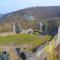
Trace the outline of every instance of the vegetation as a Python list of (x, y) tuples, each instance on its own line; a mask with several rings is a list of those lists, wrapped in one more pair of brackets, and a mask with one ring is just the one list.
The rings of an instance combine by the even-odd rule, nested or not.
[(8, 23), (3, 23), (5, 24), (1, 24), (0, 27), (0, 33), (4, 32), (8, 32), (11, 31), (11, 25)]
[[(45, 27), (44, 28), (45, 28), (45, 30), (49, 31), (49, 33), (53, 33), (53, 32), (56, 32), (57, 29), (59, 24), (60, 24), (60, 10), (59, 9), (60, 9), (60, 6), (57, 6), (57, 7), (32, 7), (32, 8), (22, 9), (23, 10), (15, 11), (15, 12), (12, 12), (8, 14), (5, 14), (2, 17), (0, 17), (0, 22), (2, 22), (3, 24), (6, 26), (6, 24), (3, 23), (8, 23), (8, 25), (9, 27), (7, 27), (8, 30), (6, 30), (6, 28), (4, 26), (2, 26), (4, 28), (0, 32), (3, 32), (5, 30), (5, 33), (6, 31), (10, 31), (11, 29), (9, 28), (12, 25), (13, 22), (18, 22), (21, 25), (21, 27), (25, 29), (29, 28), (29, 27), (33, 27), (33, 29), (35, 29), (35, 30), (39, 30), (39, 23), (40, 23), (40, 21), (43, 21), (44, 20), (44, 25)], [(31, 16), (33, 17), (33, 19), (30, 19)], [(0, 23), (0, 26), (1, 26), (1, 23)], [(49, 13), (47, 14), (47, 13)], [(29, 18), (27, 19), (27, 18)], [(9, 24), (11, 24), (9, 25)], [(33, 20), (33, 21), (32, 20)], [(46, 21), (47, 20), (47, 21)], [(32, 21), (32, 22), (31, 21)]]
[(45, 60), (58, 60), (58, 58), (56, 52), (54, 48), (55, 48), (54, 45), (54, 38), (52, 41), (52, 45), (49, 45), (45, 47), (45, 51), (47, 55), (47, 59)]
[(55, 50), (57, 54), (58, 60), (60, 60), (60, 43), (55, 49)]
[(28, 45), (32, 45), (33, 47), (33, 48), (38, 46), (46, 42), (47, 40), (48, 42), (51, 38), (52, 37), (47, 35), (45, 36), (40, 36), (42, 37), (39, 36), (26, 34), (14, 34), (16, 35), (4, 36), (0, 36), (0, 44), (5, 45), (6, 44), (10, 45), (8, 44), (18, 44), (16, 45), (21, 44), (19, 45), (23, 44), (21, 45), (25, 44)]

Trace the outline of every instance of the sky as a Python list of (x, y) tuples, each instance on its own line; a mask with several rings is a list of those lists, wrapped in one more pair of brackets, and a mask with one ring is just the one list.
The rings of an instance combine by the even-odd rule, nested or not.
[(30, 7), (41, 6), (60, 6), (60, 0), (0, 0), (0, 14), (4, 14), (18, 10)]

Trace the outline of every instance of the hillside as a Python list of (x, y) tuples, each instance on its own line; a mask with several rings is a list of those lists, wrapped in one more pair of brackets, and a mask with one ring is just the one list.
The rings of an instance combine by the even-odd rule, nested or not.
[(1, 17), (5, 14), (0, 14), (0, 18)]
[[(1, 17), (0, 18), (0, 22), (1, 22), (3, 22), (3, 25), (5, 25), (5, 23), (9, 23), (6, 25), (10, 25), (11, 26), (13, 22), (18, 22), (23, 28), (27, 28), (32, 27), (32, 22), (31, 21), (35, 20), (39, 21), (37, 20), (43, 20), (43, 19), (47, 20), (45, 19), (50, 20), (58, 20), (58, 21), (57, 25), (59, 23), (60, 25), (60, 6), (50, 6), (46, 7), (48, 6), (44, 7), (40, 6), (41, 7), (32, 7), (20, 10), (9, 13), (6, 14)], [(2, 24), (0, 23), (0, 25)]]
[(34, 19), (39, 19), (43, 17), (44, 18), (49, 18), (60, 17), (60, 6), (51, 6), (49, 7), (32, 7), (20, 10), (9, 13), (6, 14), (1, 17), (0, 20), (3, 20), (1, 21), (6, 20), (10, 21), (19, 20), (24, 20), (25, 19), (26, 20), (31, 19), (29, 20), (36, 18)]
[[(41, 37), (36, 36), (38, 35), (35, 35), (31, 34), (33, 35), (25, 34), (17, 34), (13, 35), (3, 36), (0, 36), (0, 44), (3, 45), (13, 45), (11, 44), (16, 45), (30, 45), (32, 49), (33, 48), (37, 48), (36, 47), (41, 45), (48, 41), (50, 41), (51, 37), (52, 36), (48, 35)], [(29, 48), (30, 50), (30, 47)]]

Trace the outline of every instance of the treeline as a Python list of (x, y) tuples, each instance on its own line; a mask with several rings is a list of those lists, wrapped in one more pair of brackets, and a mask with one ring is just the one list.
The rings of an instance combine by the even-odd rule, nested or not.
[[(58, 18), (45, 19), (40, 18), (40, 20), (37, 20), (39, 19), (29, 21), (27, 20), (22, 20), (24, 19), (20, 20), (19, 19), (17, 20), (16, 18), (15, 22), (17, 22), (20, 26), (23, 30), (24, 29), (33, 28), (33, 30), (39, 32), (40, 33), (41, 32), (40, 29), (40, 23), (41, 21), (43, 25), (42, 26), (42, 33), (46, 33), (54, 35), (55, 34), (57, 34), (59, 25), (60, 25), (60, 19)], [(13, 22), (12, 20), (8, 21), (7, 21), (0, 23), (0, 32), (6, 32), (11, 31), (12, 26)]]
[(43, 25), (42, 28), (42, 32), (45, 33), (46, 33), (54, 35), (58, 33), (58, 28), (60, 24), (60, 20), (56, 19), (50, 19), (52, 20), (48, 19), (42, 19), (39, 21), (40, 20), (36, 20), (34, 21), (32, 26), (35, 31), (39, 31), (40, 33), (40, 23), (41, 21)]

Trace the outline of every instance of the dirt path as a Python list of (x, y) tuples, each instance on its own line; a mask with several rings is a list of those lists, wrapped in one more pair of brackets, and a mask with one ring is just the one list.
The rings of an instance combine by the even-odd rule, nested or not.
[(1, 36), (13, 35), (17, 33), (12, 32), (3, 32), (5, 33), (0, 33), (0, 37)]

